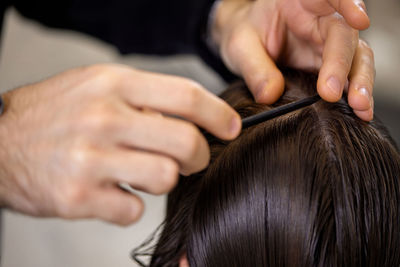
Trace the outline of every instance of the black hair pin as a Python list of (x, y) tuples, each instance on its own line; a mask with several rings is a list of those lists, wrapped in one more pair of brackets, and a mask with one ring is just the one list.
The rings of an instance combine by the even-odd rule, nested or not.
[(247, 117), (242, 120), (242, 129), (248, 128), (249, 127), (266, 121), (299, 109), (313, 104), (322, 98), (318, 95), (313, 95), (315, 96), (310, 97), (297, 101), (278, 107), (268, 111), (263, 112)]

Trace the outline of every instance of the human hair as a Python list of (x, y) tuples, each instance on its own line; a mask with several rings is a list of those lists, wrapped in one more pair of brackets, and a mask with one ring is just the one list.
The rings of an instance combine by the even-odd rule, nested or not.
[[(167, 212), (161, 233), (152, 255), (150, 266), (178, 266), (181, 256), (186, 254), (190, 267), (253, 266), (281, 267), (286, 266), (303, 267), (366, 266), (387, 267), (400, 266), (400, 157), (398, 148), (382, 124), (376, 119), (368, 123), (356, 117), (347, 103), (344, 96), (337, 104), (323, 101), (246, 129), (234, 141), (223, 141), (208, 135), (211, 153), (211, 162), (206, 170), (187, 177), (181, 177), (177, 187), (168, 195)], [(236, 83), (220, 96), (245, 117), (315, 94), (316, 75), (291, 69), (283, 70), (286, 82), (285, 93), (277, 103), (271, 106), (255, 103), (243, 82)], [(133, 252), (135, 259), (143, 254), (140, 249)]]

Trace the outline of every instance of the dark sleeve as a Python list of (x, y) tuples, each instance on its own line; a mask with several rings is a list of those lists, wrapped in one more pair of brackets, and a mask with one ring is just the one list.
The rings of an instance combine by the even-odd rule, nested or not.
[(10, 0), (12, 4), (22, 15), (40, 22), (46, 26), (79, 31), (96, 37), (113, 45), (123, 54), (134, 53), (164, 55), (184, 53), (198, 54), (205, 62), (211, 66), (225, 78), (231, 75), (219, 58), (214, 56), (208, 49), (203, 40), (202, 35), (205, 31), (208, 15), (215, 0), (96, 0)]

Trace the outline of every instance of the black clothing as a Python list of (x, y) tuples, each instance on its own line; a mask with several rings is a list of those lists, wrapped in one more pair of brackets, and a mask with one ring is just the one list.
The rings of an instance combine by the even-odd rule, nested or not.
[(46, 26), (74, 30), (89, 34), (116, 46), (122, 54), (134, 53), (164, 55), (183, 53), (194, 53), (199, 55), (204, 61), (210, 65), (226, 79), (230, 80), (233, 76), (223, 65), (220, 59), (212, 54), (205, 45), (204, 38), (208, 15), (215, 0), (115, 0), (111, 1), (99, 0), (43, 0), (39, 1), (31, 0), (1, 0), (0, 7), (0, 27), (2, 22), (5, 10), (10, 6), (14, 6), (22, 15), (40, 22)]

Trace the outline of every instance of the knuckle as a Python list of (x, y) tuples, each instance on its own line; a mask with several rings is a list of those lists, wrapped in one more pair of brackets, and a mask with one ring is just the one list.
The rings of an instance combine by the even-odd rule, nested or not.
[(99, 132), (105, 133), (110, 132), (114, 127), (113, 118), (114, 117), (108, 114), (104, 114), (100, 116), (93, 116), (92, 118), (91, 125), (93, 129)]
[(246, 46), (248, 48), (249, 40), (253, 38), (255, 33), (253, 28), (247, 23), (243, 23), (231, 28), (229, 32), (227, 32), (226, 38), (222, 38), (220, 48), (220, 53), (223, 60), (230, 70), (236, 74), (240, 75), (245, 72), (246, 64), (243, 64), (244, 60), (243, 59), (247, 54)]
[[(133, 208), (134, 212), (127, 213), (129, 214), (128, 216), (124, 215), (124, 218), (120, 220), (120, 225), (124, 226), (128, 226), (133, 223), (137, 222), (141, 217), (143, 213), (144, 209), (144, 204), (140, 201), (138, 201), (138, 202), (134, 204), (134, 207), (130, 210), (132, 210)], [(124, 210), (124, 214), (127, 214), (126, 210), (125, 212)]]
[(230, 55), (234, 55), (242, 46), (242, 42), (244, 41), (243, 36), (243, 34), (244, 30), (242, 26), (239, 26), (234, 29), (233, 29), (227, 40), (226, 46), (228, 54)]
[(372, 49), (368, 44), (367, 42), (361, 39), (359, 41), (359, 46), (362, 50), (369, 58), (373, 60), (374, 58), (374, 53)]
[(98, 64), (91, 66), (90, 69), (100, 86), (97, 88), (102, 88), (106, 91), (110, 91), (115, 90), (120, 82), (124, 77), (126, 72), (130, 70), (129, 68), (121, 65), (115, 64)]
[(109, 92), (114, 91), (117, 87), (117, 85), (120, 80), (120, 74), (114, 69), (110, 69), (100, 73), (99, 77), (98, 77), (100, 81), (103, 85), (104, 90), (107, 92)]
[(75, 184), (77, 185), (72, 185), (65, 191), (64, 196), (67, 204), (72, 207), (75, 207), (80, 204), (84, 203), (87, 198), (87, 192), (83, 185), (81, 184)]
[(358, 43), (360, 47), (360, 48), (367, 49), (371, 49), (367, 41), (363, 40), (364, 39), (360, 39), (359, 38)]
[(90, 66), (89, 65), (88, 70), (96, 74), (100, 74), (106, 72), (110, 69), (110, 65), (106, 64), (95, 64)]
[(87, 190), (85, 189), (83, 185), (77, 184), (71, 184), (64, 187), (59, 196), (56, 214), (60, 217), (67, 219), (72, 219), (77, 217), (76, 210), (82, 206), (85, 202), (87, 200), (88, 194)]
[[(144, 206), (142, 202), (137, 202), (139, 203), (135, 203), (133, 208), (130, 207), (130, 206), (125, 209), (119, 209), (115, 211), (110, 220), (113, 223), (117, 224), (121, 226), (128, 226), (137, 221), (141, 216), (143, 212)], [(134, 212), (130, 211), (134, 210)]]
[(345, 19), (341, 14), (337, 13), (335, 13), (333, 17), (334, 20), (333, 21), (334, 24), (333, 25), (340, 28), (342, 30), (346, 30), (344, 31), (351, 30), (352, 30), (351, 26), (347, 23)]
[(86, 177), (91, 176), (96, 168), (97, 163), (95, 153), (93, 148), (90, 148), (90, 145), (83, 141), (79, 141), (75, 147), (71, 149), (70, 154), (70, 160), (72, 167), (71, 166), (72, 171), (71, 174), (76, 177)]
[(187, 81), (184, 101), (184, 105), (185, 113), (189, 116), (193, 116), (193, 115), (201, 100), (203, 91), (201, 85), (193, 81)]
[(84, 117), (81, 121), (81, 124), (79, 125), (86, 129), (90, 129), (92, 131), (104, 133), (108, 133), (116, 128), (117, 116), (114, 115), (118, 112), (113, 112), (113, 107), (105, 103), (100, 103), (91, 109), (87, 110), (83, 116)]
[(90, 67), (90, 71), (97, 77), (113, 77), (115, 70), (114, 66), (113, 66), (109, 64), (95, 64)]
[(345, 57), (341, 56), (343, 57), (338, 57), (335, 62), (338, 67), (345, 72), (349, 70), (351, 66), (351, 59), (347, 57)]
[(358, 42), (359, 38), (359, 34), (358, 30), (353, 29), (346, 21), (342, 16), (338, 19), (337, 19), (335, 24), (334, 25), (335, 29), (336, 28), (337, 33), (341, 32), (339, 33), (346, 35), (344, 36), (348, 36), (348, 39), (346, 39), (353, 48), (357, 47)]
[(201, 143), (201, 139), (199, 130), (193, 125), (191, 124), (186, 124), (185, 127), (182, 127), (181, 132), (181, 145), (182, 157), (186, 160), (190, 160), (194, 158), (200, 149)]
[(230, 35), (228, 40), (225, 44), (226, 49), (225, 49), (228, 56), (229, 57), (230, 55), (234, 55), (238, 48), (238, 39), (237, 34), (232, 34)]
[(168, 158), (163, 158), (163, 159), (159, 161), (158, 165), (159, 167), (159, 171), (160, 175), (159, 184), (158, 188), (154, 189), (154, 194), (162, 194), (170, 191), (176, 184), (178, 180), (179, 168), (178, 164), (173, 160)]
[(373, 73), (374, 71), (374, 58), (367, 54), (365, 55), (366, 54), (362, 55), (361, 56), (361, 64), (363, 64), (366, 68), (366, 69), (369, 73)]
[[(370, 87), (374, 84), (374, 77), (368, 74), (364, 73), (361, 73), (357, 75), (356, 79), (360, 85)], [(371, 91), (370, 89), (369, 91)]]

